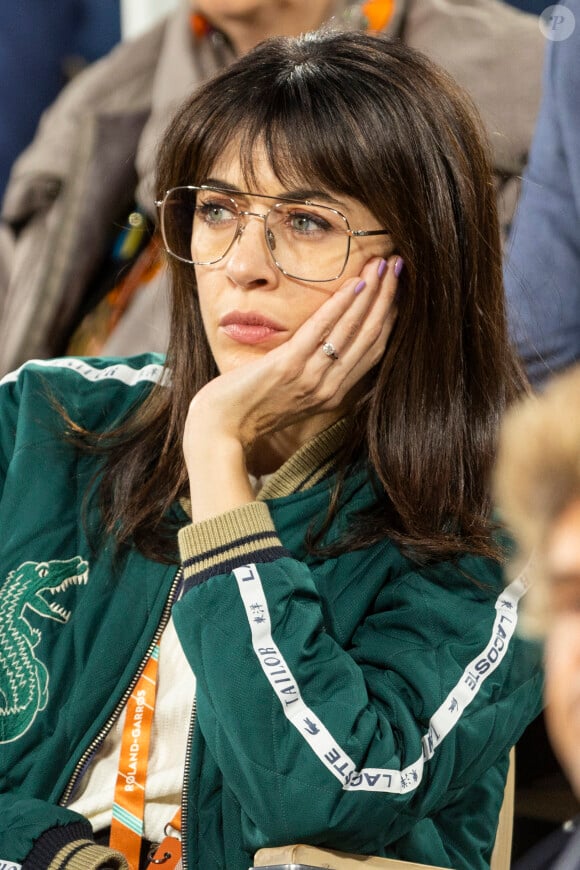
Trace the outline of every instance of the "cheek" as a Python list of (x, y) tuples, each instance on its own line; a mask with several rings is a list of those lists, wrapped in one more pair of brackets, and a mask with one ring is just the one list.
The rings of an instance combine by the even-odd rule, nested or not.
[(580, 614), (564, 614), (554, 617), (546, 643), (545, 659), (546, 663), (546, 678), (555, 688), (564, 681), (568, 682), (570, 677), (577, 672), (580, 682)]
[(546, 680), (545, 698), (546, 702), (546, 724), (555, 750), (563, 765), (570, 772), (577, 769), (580, 761), (580, 615), (567, 615), (555, 619), (550, 631), (545, 650)]
[(343, 285), (344, 277), (333, 282), (326, 282), (318, 284), (311, 284), (283, 277), (280, 281), (278, 288), (272, 292), (276, 299), (271, 301), (272, 309), (289, 329), (292, 334), (321, 307)]
[(195, 267), (196, 276), (197, 294), (200, 310), (204, 326), (207, 332), (209, 323), (211, 316), (212, 304), (215, 300), (215, 292), (212, 292), (211, 285), (211, 275), (207, 274), (202, 268)]
[(300, 299), (296, 301), (294, 308), (294, 317), (293, 332), (298, 328), (321, 307), (326, 300), (332, 293), (318, 294), (307, 293), (302, 295)]

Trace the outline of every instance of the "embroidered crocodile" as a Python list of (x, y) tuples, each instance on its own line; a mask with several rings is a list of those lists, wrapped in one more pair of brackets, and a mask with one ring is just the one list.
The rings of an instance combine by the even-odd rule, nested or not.
[(36, 655), (35, 650), (43, 635), (40, 630), (31, 626), (26, 617), (27, 608), (46, 618), (65, 624), (70, 617), (70, 612), (52, 598), (65, 590), (72, 584), (86, 584), (88, 577), (88, 563), (78, 555), (68, 560), (54, 560), (46, 562), (25, 562), (9, 574), (0, 594), (0, 744), (10, 742), (22, 736), (31, 725), (39, 711), (45, 709), (48, 701), (49, 672), (43, 662)]

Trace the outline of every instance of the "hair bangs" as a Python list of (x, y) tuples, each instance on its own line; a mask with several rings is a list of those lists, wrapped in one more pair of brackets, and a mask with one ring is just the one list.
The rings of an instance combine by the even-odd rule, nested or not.
[[(181, 117), (188, 117), (187, 128), (176, 118), (168, 136), (160, 164), (167, 166), (166, 154), (173, 155), (171, 175), (163, 181), (165, 189), (183, 184), (204, 184), (211, 176), (214, 165), (229, 151), (238, 159), (249, 190), (257, 185), (257, 155), (264, 152), (274, 174), (284, 187), (320, 187), (359, 198), (368, 205), (366, 193), (375, 183), (369, 184), (370, 142), (366, 140), (357, 117), (357, 105), (369, 98), (345, 70), (335, 71), (326, 88), (327, 71), (323, 62), (298, 63), (295, 58), (280, 58), (273, 78), (270, 67), (268, 82), (269, 99), (264, 100), (264, 83), (242, 76), (230, 82), (222, 75), (210, 82), (205, 90), (194, 95)], [(255, 75), (260, 79), (260, 69), (255, 69)]]

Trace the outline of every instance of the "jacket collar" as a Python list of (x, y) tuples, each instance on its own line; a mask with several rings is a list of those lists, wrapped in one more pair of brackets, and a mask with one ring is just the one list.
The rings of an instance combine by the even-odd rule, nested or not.
[(332, 473), (335, 467), (337, 454), (344, 440), (347, 429), (347, 420), (343, 418), (315, 436), (294, 453), (277, 471), (268, 477), (258, 496), (258, 500), (262, 500), (285, 497), (296, 492), (307, 490)]

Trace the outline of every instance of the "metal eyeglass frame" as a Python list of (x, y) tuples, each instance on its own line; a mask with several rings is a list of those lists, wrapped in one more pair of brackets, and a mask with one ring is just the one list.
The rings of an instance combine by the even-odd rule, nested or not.
[[(162, 200), (156, 200), (155, 204), (159, 211), (161, 233), (165, 250), (174, 258), (190, 265), (212, 265), (224, 259), (245, 228), (242, 222), (242, 217), (255, 217), (263, 220), (265, 240), (270, 255), (277, 269), (286, 276), (298, 280), (314, 283), (325, 283), (341, 277), (346, 267), (350, 253), (350, 241), (352, 237), (362, 237), (384, 235), (390, 234), (390, 230), (352, 230), (346, 216), (338, 210), (327, 205), (308, 200), (295, 199), (290, 197), (277, 197), (225, 188), (216, 187), (209, 185), (179, 185), (166, 191)], [(329, 211), (341, 218), (345, 225), (344, 232), (347, 236), (346, 254), (342, 268), (335, 276), (323, 279), (315, 279), (302, 277), (287, 271), (279, 264), (272, 249), (268, 235), (267, 218), (276, 205), (286, 203), (295, 203), (300, 205), (311, 206)], [(214, 260), (206, 261), (196, 261), (182, 257), (171, 250), (168, 244), (165, 229), (165, 206), (170, 195), (179, 190), (209, 191), (224, 194), (230, 199), (234, 206), (237, 217), (237, 228), (230, 243), (222, 255)], [(273, 204), (265, 214), (252, 212), (239, 209), (235, 196), (248, 197), (273, 200)]]

